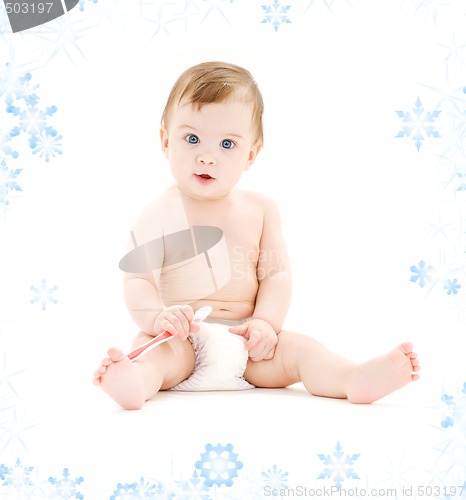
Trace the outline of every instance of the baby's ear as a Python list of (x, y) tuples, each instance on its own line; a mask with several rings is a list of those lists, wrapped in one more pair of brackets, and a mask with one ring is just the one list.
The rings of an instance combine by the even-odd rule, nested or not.
[(251, 149), (249, 154), (248, 161), (246, 168), (246, 170), (250, 168), (254, 162), (257, 156), (261, 150), (262, 148), (262, 143), (258, 142), (259, 143), (254, 144)]
[(168, 145), (169, 141), (168, 138), (168, 133), (167, 129), (163, 124), (160, 128), (160, 136), (163, 154), (168, 158)]

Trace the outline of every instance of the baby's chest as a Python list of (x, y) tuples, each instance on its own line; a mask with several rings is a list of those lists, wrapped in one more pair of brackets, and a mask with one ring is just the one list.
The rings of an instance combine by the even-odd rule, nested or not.
[(207, 212), (205, 211), (197, 213), (192, 211), (189, 222), (192, 226), (208, 228), (210, 227), (221, 232), (229, 252), (231, 261), (237, 260), (240, 254), (242, 256), (240, 260), (250, 262), (257, 260), (263, 228), (263, 214), (258, 212), (257, 207), (253, 207), (246, 205), (237, 204), (228, 208), (228, 210), (214, 210)]

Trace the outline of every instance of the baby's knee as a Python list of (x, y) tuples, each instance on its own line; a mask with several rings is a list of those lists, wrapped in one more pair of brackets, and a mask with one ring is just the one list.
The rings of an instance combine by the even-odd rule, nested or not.
[(195, 364), (195, 355), (193, 347), (191, 343), (188, 339), (184, 340), (175, 337), (175, 338), (158, 346), (161, 348), (159, 353), (161, 358), (159, 362), (165, 366), (165, 375), (162, 389), (166, 389), (174, 386), (186, 379), (192, 374)]

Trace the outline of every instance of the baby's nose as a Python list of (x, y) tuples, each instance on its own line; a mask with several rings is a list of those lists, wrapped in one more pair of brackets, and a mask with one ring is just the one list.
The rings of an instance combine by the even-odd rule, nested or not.
[(202, 165), (209, 165), (213, 166), (216, 165), (216, 161), (214, 157), (214, 156), (207, 152), (206, 152), (199, 154), (199, 155), (197, 159), (198, 163)]

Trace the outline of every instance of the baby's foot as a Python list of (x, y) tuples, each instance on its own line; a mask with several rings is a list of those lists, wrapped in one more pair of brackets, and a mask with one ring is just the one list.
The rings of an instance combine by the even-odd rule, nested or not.
[(356, 367), (348, 382), (347, 391), (348, 400), (354, 403), (370, 403), (379, 399), (391, 393), (412, 381), (418, 380), (419, 376), (416, 372), (420, 369), (417, 356), (412, 350), (412, 345), (409, 341), (401, 344), (387, 354), (371, 360)]
[(99, 386), (106, 392), (120, 405), (126, 409), (140, 409), (145, 402), (143, 381), (137, 368), (121, 350), (115, 348), (111, 348), (107, 351), (109, 357), (104, 359), (98, 369), (94, 374), (94, 384)]

